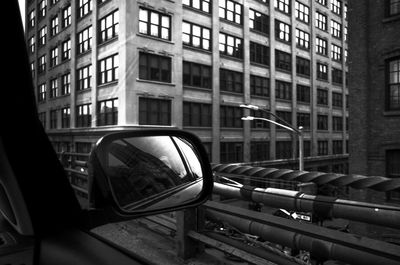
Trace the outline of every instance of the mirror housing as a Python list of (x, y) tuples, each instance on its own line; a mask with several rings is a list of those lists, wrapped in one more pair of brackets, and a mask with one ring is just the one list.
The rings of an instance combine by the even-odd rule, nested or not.
[(199, 138), (191, 133), (180, 130), (140, 130), (114, 133), (101, 137), (91, 152), (88, 163), (89, 177), (89, 211), (98, 213), (106, 211), (107, 219), (114, 221), (119, 221), (144, 216), (179, 210), (200, 205), (206, 201), (212, 193), (213, 185), (213, 177), (210, 164), (205, 150)]

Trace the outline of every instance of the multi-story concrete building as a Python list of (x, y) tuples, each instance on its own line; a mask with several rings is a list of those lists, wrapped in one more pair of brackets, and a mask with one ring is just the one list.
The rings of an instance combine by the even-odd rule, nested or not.
[[(384, 1), (376, 0), (372, 1), (350, 1), (349, 6), (352, 12), (358, 15), (349, 17), (350, 33), (349, 59), (350, 75), (349, 79), (350, 95), (350, 111), (351, 115), (350, 122), (350, 173), (377, 176), (400, 177), (400, 2), (392, 0)], [(400, 192), (392, 192), (387, 194), (389, 199), (400, 199)]]
[[(346, 86), (347, 24), (347, 1), (333, 0), (184, 0), (180, 1), (158, 0), (139, 1), (121, 0), (79, 0), (75, 1), (51, 0), (26, 0), (26, 33), (38, 103), (39, 115), (56, 148), (65, 148), (72, 143), (76, 151), (84, 153), (101, 134), (111, 131), (135, 128), (176, 127), (191, 131), (200, 137), (214, 162), (244, 162), (291, 158), (296, 157), (296, 136), (265, 122), (246, 122), (241, 120), (242, 116), (249, 115), (265, 117), (263, 113), (255, 113), (239, 108), (239, 104), (251, 104), (265, 107), (296, 127), (304, 126), (305, 156), (326, 156), (329, 161), (335, 161), (335, 157), (347, 157), (347, 100), (348, 90)], [(344, 164), (340, 164), (317, 169), (340, 171)]]

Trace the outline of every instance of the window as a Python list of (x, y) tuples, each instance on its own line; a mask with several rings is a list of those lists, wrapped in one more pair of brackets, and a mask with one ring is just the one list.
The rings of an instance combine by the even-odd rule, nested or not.
[(100, 44), (113, 38), (118, 36), (119, 26), (119, 13), (117, 9), (100, 20), (100, 25), (99, 30), (100, 28), (99, 37), (99, 42)]
[(309, 12), (309, 7), (297, 1), (295, 3), (295, 10), (296, 8), (295, 15), (296, 19), (297, 19), (308, 24), (309, 22), (309, 16), (310, 10)]
[(400, 57), (398, 57), (387, 61), (386, 65), (387, 79), (386, 84), (387, 82), (387, 109), (390, 110), (400, 110)]
[(171, 40), (171, 16), (158, 12), (151, 10), (140, 8), (139, 11), (139, 32), (143, 34), (167, 40)]
[(269, 151), (269, 142), (265, 141), (251, 141), (250, 146), (250, 154), (251, 162), (260, 161), (270, 160)]
[(318, 54), (325, 55), (326, 57), (327, 53), (327, 40), (325, 39), (321, 39), (323, 38), (316, 37), (316, 51)]
[[(400, 176), (400, 163), (397, 161), (400, 161), (400, 149), (394, 149), (392, 150), (386, 150), (386, 154), (385, 158), (386, 162), (386, 177), (391, 178), (399, 178)], [(387, 196), (389, 200), (400, 200), (400, 193), (397, 189), (397, 191), (392, 191), (387, 193)]]
[(323, 80), (327, 81), (328, 79), (328, 65), (326, 64), (317, 62), (317, 70), (316, 68), (317, 74), (317, 79)]
[(43, 0), (38, 3), (38, 11), (39, 9), (38, 15), (38, 19), (40, 20), (46, 16), (47, 6), (47, 0)]
[(40, 112), (39, 114), (38, 112), (38, 117), (40, 121), (41, 122), (44, 129), (46, 129), (46, 112)]
[(30, 53), (34, 53), (35, 51), (35, 36), (31, 36), (33, 37), (29, 38), (28, 43)]
[(316, 2), (324, 6), (328, 5), (327, 4), (327, 0), (316, 0)]
[(99, 101), (97, 105), (98, 108), (97, 113), (97, 126), (113, 125), (117, 125), (118, 123), (118, 99), (108, 99), (110, 100)]
[(92, 70), (92, 69), (91, 65), (87, 65), (77, 70), (77, 90), (84, 90), (90, 88), (91, 88)]
[(318, 154), (319, 156), (324, 155), (328, 155), (328, 141), (326, 140), (321, 140), (317, 142), (318, 152)]
[(242, 42), (243, 42), (241, 38), (236, 37), (222, 33), (220, 33), (219, 36), (219, 48), (220, 54), (234, 57), (239, 58), (243, 58), (243, 49)]
[(210, 42), (211, 34), (211, 30), (208, 28), (204, 27), (194, 24), (189, 23), (184, 21), (182, 25), (183, 29), (183, 34), (182, 36), (183, 40), (183, 44), (194, 47), (206, 50), (210, 50), (211, 48), (211, 40)]
[(45, 72), (46, 70), (46, 55), (43, 55), (39, 57), (38, 62), (38, 73), (40, 74)]
[(317, 130), (328, 130), (328, 115), (326, 115), (318, 114), (317, 117)]
[(46, 83), (43, 83), (38, 86), (38, 102), (42, 102), (46, 100)]
[(35, 62), (34, 61), (30, 64), (31, 74), (32, 72), (32, 77), (35, 77)]
[(163, 99), (145, 98), (139, 98), (139, 125), (171, 125), (171, 101)]
[(310, 87), (308, 86), (297, 84), (296, 88), (297, 94), (297, 102), (310, 103)]
[(337, 38), (341, 38), (342, 36), (342, 25), (334, 20), (331, 20), (331, 25), (330, 29), (331, 31), (331, 35)]
[(54, 16), (51, 20), (50, 25), (51, 23), (51, 28), (50, 32), (51, 36), (56, 36), (54, 35), (58, 34), (59, 30), (59, 22), (57, 14), (56, 16)]
[(338, 116), (333, 116), (332, 119), (332, 130), (335, 131), (343, 131), (343, 118)]
[(275, 20), (275, 35), (277, 40), (285, 41), (286, 42), (290, 42), (291, 40), (291, 34), (290, 25), (287, 24), (278, 20)]
[(332, 81), (333, 83), (342, 84), (343, 82), (343, 71), (339, 69), (335, 68), (332, 68)]
[(35, 11), (33, 8), (33, 10), (29, 12), (28, 19), (29, 23), (28, 21), (28, 26), (30, 29), (34, 28), (36, 23), (35, 18)]
[(317, 28), (322, 30), (325, 31), (327, 30), (327, 19), (326, 15), (322, 14), (323, 13), (316, 12), (315, 25)]
[(78, 105), (76, 108), (76, 127), (91, 127), (91, 104), (85, 104), (81, 105)]
[(70, 107), (66, 107), (61, 109), (61, 127), (64, 128), (69, 128), (70, 126)]
[(182, 0), (182, 4), (188, 6), (202, 11), (207, 13), (211, 13), (211, 11), (210, 0)]
[[(91, 152), (92, 144), (89, 142), (76, 142), (75, 145), (75, 151), (76, 153), (80, 153), (89, 154)], [(76, 159), (82, 161), (87, 161), (88, 159), (88, 157), (86, 156), (76, 156)]]
[(59, 59), (58, 52), (58, 47), (56, 47), (50, 50), (50, 67), (53, 67), (57, 65), (58, 63), (58, 57)]
[(43, 26), (39, 31), (39, 41), (38, 43), (39, 47), (44, 46), (46, 44), (47, 32), (47, 26)]
[(264, 45), (259, 44), (254, 42), (250, 42), (250, 62), (255, 63), (263, 64), (268, 66), (269, 64), (269, 47)]
[(61, 57), (62, 61), (68, 60), (71, 59), (71, 41), (72, 40), (68, 39), (63, 42), (62, 43), (62, 55)]
[[(276, 111), (276, 114), (277, 116), (288, 124), (292, 124), (292, 112), (288, 111)], [(277, 122), (281, 123), (283, 122), (278, 120), (280, 119), (276, 119)], [(283, 129), (282, 127), (278, 126), (277, 129)], [(284, 125), (284, 122), (283, 123)]]
[(57, 118), (57, 114), (58, 116), (57, 110), (50, 110), (50, 129), (56, 129), (57, 127), (58, 120)]
[(183, 126), (206, 127), (211, 127), (212, 115), (212, 105), (210, 104), (201, 103), (189, 102), (183, 102)]
[(291, 54), (282, 51), (276, 50), (275, 51), (275, 64), (276, 68), (280, 70), (291, 71), (292, 61)]
[(308, 113), (297, 113), (297, 127), (301, 126), (304, 128), (302, 129), (309, 130), (310, 128), (310, 114)]
[(288, 159), (292, 157), (292, 142), (290, 141), (276, 141), (276, 159)]
[(320, 105), (328, 105), (328, 91), (324, 89), (317, 89), (317, 104)]
[(91, 12), (92, 10), (92, 0), (79, 0), (78, 7), (78, 18), (81, 18), (85, 16)]
[(78, 54), (81, 54), (86, 52), (90, 50), (92, 46), (92, 26), (89, 26), (78, 33), (78, 39), (77, 37), (78, 44), (78, 48), (77, 50)]
[(148, 80), (164, 82), (171, 83), (171, 58), (148, 53), (140, 52), (139, 55), (139, 78), (144, 80)]
[(219, 0), (219, 17), (235, 23), (240, 24), (242, 23), (242, 5), (233, 1), (229, 0)]
[(257, 10), (250, 9), (249, 12), (249, 20), (250, 18), (249, 25), (250, 29), (251, 29), (255, 31), (267, 34), (269, 34), (269, 17), (266, 15), (262, 13), (255, 11)]
[(280, 11), (287, 14), (290, 14), (290, 9), (291, 11), (290, 4), (290, 0), (274, 0), (274, 5), (275, 9), (279, 10)]
[(303, 31), (298, 29), (296, 29), (296, 46), (300, 48), (303, 48), (308, 50), (310, 47), (310, 37), (309, 33)]
[(276, 99), (280, 99), (291, 100), (292, 98), (292, 85), (291, 83), (278, 80), (276, 80), (275, 89), (275, 95)]
[(220, 69), (220, 90), (222, 91), (226, 91), (238, 93), (243, 93), (243, 73), (229, 70), (225, 69)]
[(269, 97), (269, 89), (270, 91), (269, 79), (267, 78), (257, 76), (253, 75), (250, 75), (250, 94), (253, 96), (258, 96)]
[(211, 89), (212, 79), (212, 73), (211, 66), (204, 65), (190, 62), (183, 61), (183, 85), (186, 86), (198, 87)]
[(387, 5), (387, 12), (388, 16), (391, 16), (395, 15), (400, 14), (400, 0), (389, 0), (384, 3)]
[(50, 5), (52, 6), (59, 2), (59, 0), (50, 0)]
[(50, 93), (49, 97), (52, 98), (56, 98), (58, 95), (58, 79), (56, 78), (50, 80)]
[[(256, 129), (269, 129), (270, 127), (270, 122), (262, 120), (258, 120), (254, 119), (256, 120), (251, 121), (251, 128)], [(257, 110), (258, 111), (252, 110), (250, 110), (250, 116), (262, 118), (271, 119), (270, 114), (263, 111)]]
[(341, 107), (343, 106), (342, 101), (342, 94), (340, 93), (332, 92), (332, 106), (337, 107)]
[(111, 82), (117, 81), (118, 79), (118, 75), (119, 59), (118, 54), (113, 54), (115, 55), (110, 56), (99, 61), (98, 65), (99, 69), (99, 80), (98, 78), (99, 85), (104, 84)]
[(310, 60), (296, 56), (296, 71), (297, 75), (301, 75), (308, 76), (309, 78), (310, 74)]
[(232, 163), (243, 162), (243, 143), (239, 142), (221, 142), (220, 145), (220, 162), (223, 163)]
[(65, 7), (62, 10), (62, 26), (63, 28), (68, 27), (71, 23), (72, 19), (71, 21), (71, 5), (69, 5)]
[(338, 46), (334, 44), (331, 44), (331, 58), (334, 60), (338, 61), (342, 61), (342, 47)]
[(332, 153), (335, 154), (342, 154), (343, 152), (343, 141), (341, 140), (333, 140), (332, 143)]
[(61, 76), (61, 95), (65, 95), (70, 94), (71, 86), (71, 77), (70, 73), (68, 73)]
[(220, 126), (224, 128), (241, 128), (243, 127), (243, 123), (241, 119), (242, 115), (243, 117), (243, 112), (241, 108), (232, 106), (227, 106), (221, 105), (220, 108)]
[(340, 15), (341, 15), (342, 11), (342, 2), (339, 0), (331, 0), (331, 8), (332, 12), (337, 14)]
[(348, 28), (346, 25), (344, 28), (344, 39), (347, 43), (348, 39), (348, 36), (347, 38), (348, 34)]
[[(347, 21), (348, 17), (348, 5), (346, 4), (344, 4), (344, 17)], [(397, 1), (399, 0), (395, 0)]]

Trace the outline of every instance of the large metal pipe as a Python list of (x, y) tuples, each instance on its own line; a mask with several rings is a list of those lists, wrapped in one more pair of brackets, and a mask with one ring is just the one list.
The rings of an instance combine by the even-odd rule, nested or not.
[(251, 211), (228, 205), (214, 202), (207, 202), (207, 217), (212, 220), (225, 222), (235, 227), (242, 232), (260, 236), (267, 241), (283, 245), (295, 249), (305, 250), (310, 252), (314, 258), (322, 261), (327, 260), (337, 260), (352, 264), (357, 264), (364, 265), (371, 264), (399, 265), (400, 255), (400, 247), (384, 242), (366, 238), (321, 227), (310, 224), (302, 223), (262, 213)]
[(221, 195), (261, 203), (272, 207), (281, 208), (292, 211), (305, 212), (311, 212), (325, 218), (340, 218), (384, 226), (400, 229), (400, 208), (391, 206), (367, 203), (340, 199), (333, 197), (308, 195), (302, 192), (272, 188), (258, 188), (250, 186), (242, 186), (242, 187), (218, 183), (214, 183), (213, 193)]

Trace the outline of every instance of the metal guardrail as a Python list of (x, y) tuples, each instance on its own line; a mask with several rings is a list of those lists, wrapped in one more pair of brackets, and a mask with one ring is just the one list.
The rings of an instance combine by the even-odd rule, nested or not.
[[(204, 214), (198, 215), (199, 211), (207, 215), (208, 220), (222, 222), (228, 224), (244, 233), (254, 234), (268, 241), (295, 249), (309, 251), (314, 259), (322, 261), (334, 259), (353, 264), (399, 264), (400, 256), (400, 246), (384, 242), (329, 229), (312, 224), (302, 223), (292, 220), (288, 220), (268, 214), (252, 211), (218, 202), (210, 201), (196, 211), (190, 209), (183, 211), (181, 216), (176, 218), (176, 225), (169, 219), (152, 217), (148, 219), (172, 231), (176, 230), (176, 237), (179, 242), (178, 245), (183, 251), (178, 250), (179, 255), (187, 258), (196, 253), (192, 248), (198, 243), (206, 244), (254, 264), (284, 263), (289, 264), (305, 264), (300, 261), (276, 251), (255, 248), (204, 229)], [(340, 200), (330, 197), (320, 197), (306, 194), (296, 191), (269, 188), (263, 189), (246, 186), (241, 188), (215, 182), (214, 193), (234, 197), (290, 210), (323, 213), (325, 217), (340, 218), (393, 227), (399, 230), (399, 209), (394, 207), (350, 201)], [(328, 183), (341, 186), (345, 185), (361, 188), (371, 188), (382, 191), (389, 191), (400, 187), (400, 182), (385, 178), (375, 177), (371, 180), (363, 176), (332, 174), (327, 174), (320, 172), (304, 172), (244, 166), (220, 165), (212, 165), (213, 170), (224, 173), (246, 175), (254, 177), (289, 180), (301, 182), (313, 182), (319, 185)], [(89, 154), (64, 153), (59, 155), (71, 180), (84, 180), (89, 183), (86, 167), (86, 162), (77, 159)], [(87, 193), (87, 187), (72, 183), (72, 187), (80, 194)], [(386, 186), (393, 184), (391, 188)]]

